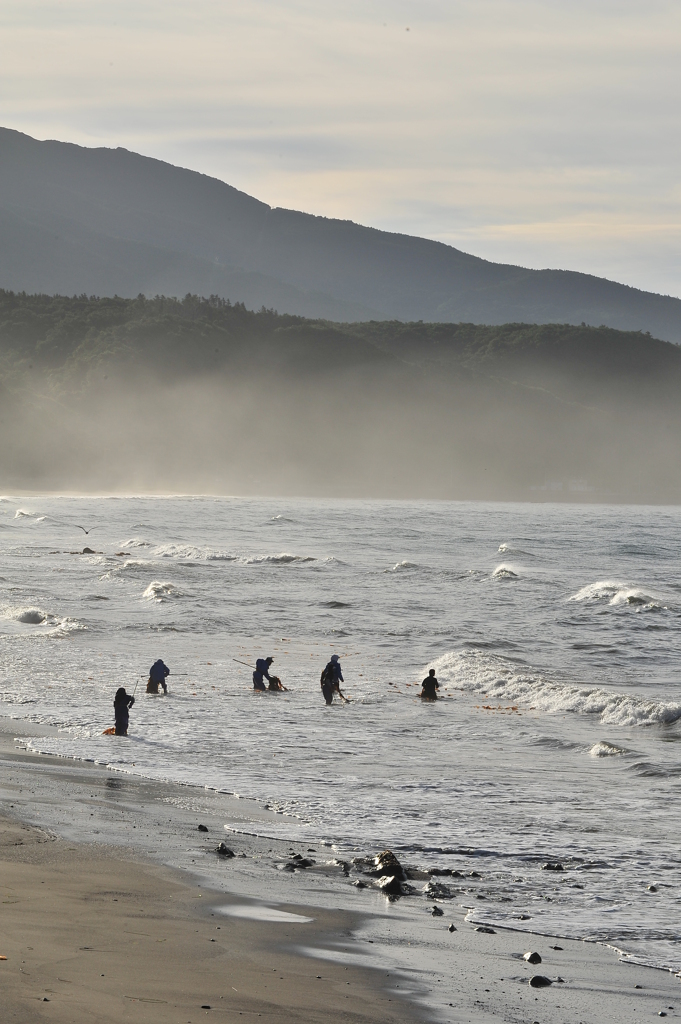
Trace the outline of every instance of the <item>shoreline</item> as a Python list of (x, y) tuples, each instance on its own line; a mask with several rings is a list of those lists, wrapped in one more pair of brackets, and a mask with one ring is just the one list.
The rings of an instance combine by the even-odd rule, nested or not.
[[(96, 865), (106, 861), (110, 871), (183, 888), (196, 920), (220, 921), (220, 932), (230, 929), (252, 966), (242, 968), (255, 984), (256, 956), (286, 958), (286, 970), (299, 978), (287, 1004), (277, 1005), (278, 1020), (316, 1019), (314, 983), (333, 974), (336, 988), (352, 974), (352, 998), (339, 993), (338, 1020), (487, 1022), (501, 1019), (511, 1021), (540, 1020), (640, 1020), (642, 1014), (681, 1012), (679, 977), (655, 969), (619, 961), (614, 950), (602, 944), (554, 939), (505, 928), (482, 933), (464, 920), (466, 912), (454, 899), (423, 905), (423, 900), (399, 900), (391, 904), (370, 885), (364, 892), (352, 887), (329, 847), (273, 838), (237, 829), (240, 823), (280, 821), (282, 816), (235, 797), (118, 773), (94, 763), (24, 751), (13, 742), (16, 735), (46, 735), (47, 729), (12, 719), (0, 720), (0, 762), (4, 768), (0, 804), (0, 833), (3, 837), (21, 822), (60, 837), (53, 843), (23, 844), (30, 863), (12, 860), (26, 875), (37, 850), (49, 861), (45, 848), (75, 852), (74, 862)], [(318, 861), (308, 872), (281, 870), (293, 853)], [(552, 986), (534, 991), (527, 983), (536, 972), (554, 978)], [(521, 957), (528, 949), (540, 951), (544, 965), (532, 969)], [(214, 853), (219, 840), (234, 848), (235, 858), (222, 859)], [(145, 899), (159, 909), (160, 889), (152, 887)], [(77, 877), (70, 882), (73, 899), (85, 899)], [(109, 1021), (108, 1010), (92, 1008), (93, 1020)], [(27, 893), (41, 888), (40, 879), (26, 877)], [(315, 921), (276, 919), (281, 911)], [(239, 918), (215, 908), (240, 906)], [(256, 918), (269, 908), (275, 910), (275, 921)], [(333, 1020), (327, 997), (320, 1019)], [(8, 942), (7, 915), (3, 915), (3, 942)], [(49, 1019), (61, 1020), (51, 1002)], [(193, 894), (197, 887), (202, 892), (201, 903)], [(436, 905), (443, 915), (430, 915)]]

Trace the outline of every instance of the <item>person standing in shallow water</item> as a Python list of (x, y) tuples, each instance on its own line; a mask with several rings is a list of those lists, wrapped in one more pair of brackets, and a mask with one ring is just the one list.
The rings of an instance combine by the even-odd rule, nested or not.
[(341, 698), (346, 699), (340, 689), (340, 682), (344, 681), (338, 654), (333, 654), (330, 660), (325, 667), (321, 675), (321, 687), (324, 698), (327, 705), (331, 705), (333, 701), (333, 697), (334, 693), (338, 693)]
[(166, 679), (170, 672), (168, 668), (160, 658), (151, 666), (146, 691), (148, 693), (158, 694), (160, 685), (163, 689), (164, 693), (167, 694), (167, 688)]
[(436, 691), (439, 689), (439, 684), (434, 669), (430, 669), (429, 674), (422, 682), (422, 690), (420, 695), (422, 699), (429, 700), (436, 700), (438, 699)]
[(255, 690), (262, 691), (266, 690), (264, 679), (271, 681), (269, 673), (269, 669), (274, 660), (271, 656), (264, 659), (257, 659), (256, 666), (253, 676), (253, 686)]
[(114, 701), (115, 721), (115, 735), (120, 736), (127, 736), (129, 720), (129, 709), (133, 706), (135, 699), (133, 695), (128, 695), (124, 687), (122, 687), (117, 690)]

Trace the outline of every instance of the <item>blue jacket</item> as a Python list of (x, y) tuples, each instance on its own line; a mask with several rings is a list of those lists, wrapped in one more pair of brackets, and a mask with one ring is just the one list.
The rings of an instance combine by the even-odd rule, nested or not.
[(162, 683), (171, 672), (161, 659), (158, 659), (152, 666), (150, 670), (149, 676), (152, 682), (157, 683)]
[(344, 681), (341, 669), (341, 666), (339, 661), (334, 662), (330, 661), (327, 666), (330, 671), (332, 686)]
[(257, 677), (258, 683), (262, 683), (263, 677), (264, 677), (270, 680), (269, 669), (266, 659), (259, 658), (256, 662), (256, 668), (254, 674), (254, 683)]

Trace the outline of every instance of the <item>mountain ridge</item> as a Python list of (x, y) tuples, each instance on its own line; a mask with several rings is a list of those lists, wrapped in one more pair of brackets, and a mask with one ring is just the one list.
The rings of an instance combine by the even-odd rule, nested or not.
[(650, 331), (664, 340), (681, 342), (681, 300), (574, 271), (530, 268), (494, 263), (439, 242), (269, 205), (213, 177), (123, 149), (87, 148), (54, 140), (39, 141), (11, 129), (0, 129), (0, 287), (21, 291), (81, 294), (219, 294), (257, 309), (262, 306), (297, 315), (341, 321), (388, 320), (498, 324), (510, 322), (606, 325), (617, 329)]

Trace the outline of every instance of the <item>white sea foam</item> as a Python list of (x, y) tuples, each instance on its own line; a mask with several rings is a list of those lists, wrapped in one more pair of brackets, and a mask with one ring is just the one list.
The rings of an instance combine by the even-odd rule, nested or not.
[(121, 543), (121, 548), (136, 548), (141, 547), (141, 548), (154, 546), (150, 542), (138, 537), (134, 537), (122, 542)]
[(55, 622), (56, 618), (48, 612), (38, 608), (32, 607), (30, 608), (9, 608), (5, 609), (3, 617), (23, 623), (36, 625), (51, 621)]
[(535, 557), (530, 553), (507, 543), (501, 543), (498, 548), (498, 553), (504, 554), (519, 555), (532, 558)]
[(34, 522), (44, 522), (48, 517), (39, 513), (27, 511), (22, 509), (18, 509), (15, 514), (14, 519), (28, 519)]
[(292, 554), (284, 552), (279, 554), (270, 555), (244, 556), (238, 559), (244, 564), (287, 564), (298, 562), (306, 563), (316, 561), (316, 559), (312, 556)]
[(623, 756), (630, 752), (624, 749), (606, 741), (600, 741), (591, 747), (589, 753), (591, 757), (598, 758)]
[(641, 588), (617, 581), (605, 580), (586, 585), (567, 600), (575, 602), (606, 602), (611, 606), (627, 605), (652, 609), (659, 609), (667, 606), (657, 597), (651, 595)]
[(157, 557), (176, 559), (186, 561), (236, 561), (238, 556), (230, 552), (192, 545), (170, 544), (164, 544), (156, 547), (153, 554)]
[(103, 579), (108, 578), (113, 578), (130, 575), (135, 575), (147, 571), (155, 567), (152, 561), (137, 559), (125, 559), (125, 561), (119, 562), (113, 566), (99, 578)]
[[(68, 617), (62, 617), (35, 606), (22, 607), (12, 606), (5, 606), (0, 612), (0, 617), (9, 623), (15, 623), (14, 632), (21, 631), (21, 635), (34, 636), (38, 635), (49, 636), (62, 636), (74, 631), (85, 629), (85, 625), (76, 619)], [(25, 630), (21, 627), (40, 627), (36, 630)]]
[(551, 713), (567, 713), (598, 715), (602, 724), (622, 726), (656, 725), (672, 723), (681, 718), (681, 703), (672, 700), (664, 701), (624, 694), (593, 687), (584, 687), (550, 680), (540, 674), (521, 670), (515, 664), (500, 657), (477, 651), (462, 651), (445, 654), (434, 663), (437, 675), (443, 682), (474, 693), (482, 693), (490, 700), (504, 701)]
[(506, 564), (499, 564), (492, 574), (493, 577), (499, 579), (514, 579), (518, 578), (519, 574), (514, 568)]
[(416, 569), (420, 567), (416, 563), (406, 560), (404, 560), (385, 570), (387, 572), (399, 572), (408, 570)]
[(181, 591), (172, 583), (168, 581), (152, 581), (145, 590), (143, 594), (144, 599), (161, 603), (171, 599), (182, 597)]

